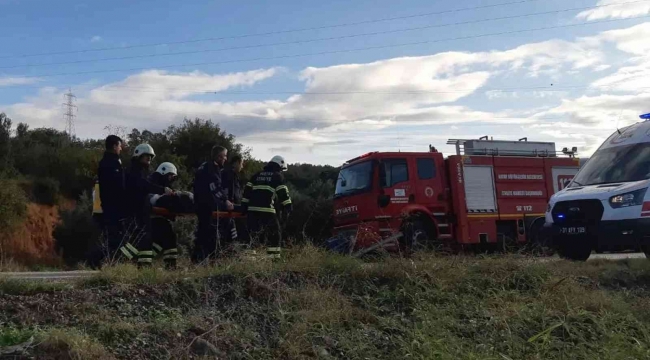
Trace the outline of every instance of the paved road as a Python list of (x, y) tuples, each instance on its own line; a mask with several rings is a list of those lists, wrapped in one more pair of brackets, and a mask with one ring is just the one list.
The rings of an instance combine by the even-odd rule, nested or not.
[[(99, 271), (61, 271), (57, 272), (0, 272), (0, 279), (40, 280), (55, 281), (62, 281), (82, 278), (91, 276), (97, 274)], [(645, 258), (644, 253), (615, 253), (613, 254), (592, 254), (589, 260), (601, 259), (614, 260)], [(549, 261), (560, 260), (557, 256), (545, 259), (544, 261)]]
[(94, 275), (98, 273), (98, 271), (58, 271), (56, 272), (0, 272), (0, 279), (9, 279), (32, 280), (41, 280), (58, 281), (82, 278)]
[(590, 256), (589, 260), (601, 259), (618, 260), (624, 259), (641, 258), (645, 258), (645, 254), (643, 253), (616, 253), (608, 254), (610, 253), (602, 254), (595, 254), (595, 253)]

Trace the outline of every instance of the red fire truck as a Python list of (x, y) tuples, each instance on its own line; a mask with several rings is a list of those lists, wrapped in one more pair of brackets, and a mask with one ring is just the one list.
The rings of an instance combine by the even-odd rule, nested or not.
[(575, 157), (577, 148), (567, 149), (557, 153), (553, 142), (530, 142), (525, 138), (518, 141), (501, 141), (484, 138), (471, 140), (451, 139), (447, 144), (456, 146), (456, 155), (446, 157), (431, 146), (428, 152), (372, 152), (347, 161), (341, 168), (337, 182), (334, 203), (335, 240), (347, 243), (350, 250), (368, 248), (400, 233), (400, 245), (410, 249), (433, 242), (451, 245), (492, 244), (510, 240), (516, 243), (524, 243), (530, 240), (544, 224), (544, 216), (550, 196), (567, 185), (579, 169), (579, 159)]

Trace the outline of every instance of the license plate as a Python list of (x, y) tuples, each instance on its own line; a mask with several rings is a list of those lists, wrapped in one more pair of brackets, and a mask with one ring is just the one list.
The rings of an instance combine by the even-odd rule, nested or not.
[(560, 228), (560, 232), (561, 234), (570, 235), (574, 235), (585, 234), (586, 232), (586, 227), (562, 227)]

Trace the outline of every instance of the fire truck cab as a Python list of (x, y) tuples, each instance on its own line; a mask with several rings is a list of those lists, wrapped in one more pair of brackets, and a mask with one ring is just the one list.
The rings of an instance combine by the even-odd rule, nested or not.
[(498, 141), (484, 138), (468, 140), (452, 139), (447, 143), (456, 146), (456, 154), (446, 158), (431, 145), (428, 152), (372, 152), (347, 161), (340, 170), (334, 198), (334, 231), (337, 239), (346, 239), (353, 248), (367, 248), (400, 232), (400, 246), (415, 248), (430, 242), (465, 245), (480, 244), (496, 244), (501, 241), (511, 240), (515, 243), (523, 243), (530, 239), (529, 232), (541, 229), (544, 224), (544, 214), (550, 196), (568, 184), (579, 168), (579, 160), (574, 157), (576, 150), (563, 149), (564, 156), (556, 152), (554, 143), (521, 141)]
[(554, 241), (561, 256), (575, 260), (587, 260), (593, 249), (612, 248), (642, 248), (650, 258), (650, 194), (647, 190), (650, 185), (650, 120), (650, 113), (640, 116), (643, 121), (616, 131), (607, 139), (589, 159), (567, 187), (551, 197), (546, 214), (546, 227), (552, 232)]

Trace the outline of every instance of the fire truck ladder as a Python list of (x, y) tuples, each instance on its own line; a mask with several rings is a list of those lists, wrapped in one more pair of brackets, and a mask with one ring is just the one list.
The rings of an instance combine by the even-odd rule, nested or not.
[(495, 140), (486, 136), (476, 139), (449, 139), (446, 145), (454, 145), (456, 149), (456, 155), (461, 155), (508, 156), (531, 157), (555, 157), (564, 155), (572, 158), (577, 155), (577, 147), (573, 147), (569, 149), (565, 147), (560, 151), (555, 151), (555, 143), (551, 142), (529, 142), (527, 137), (522, 138), (517, 141), (499, 140)]

